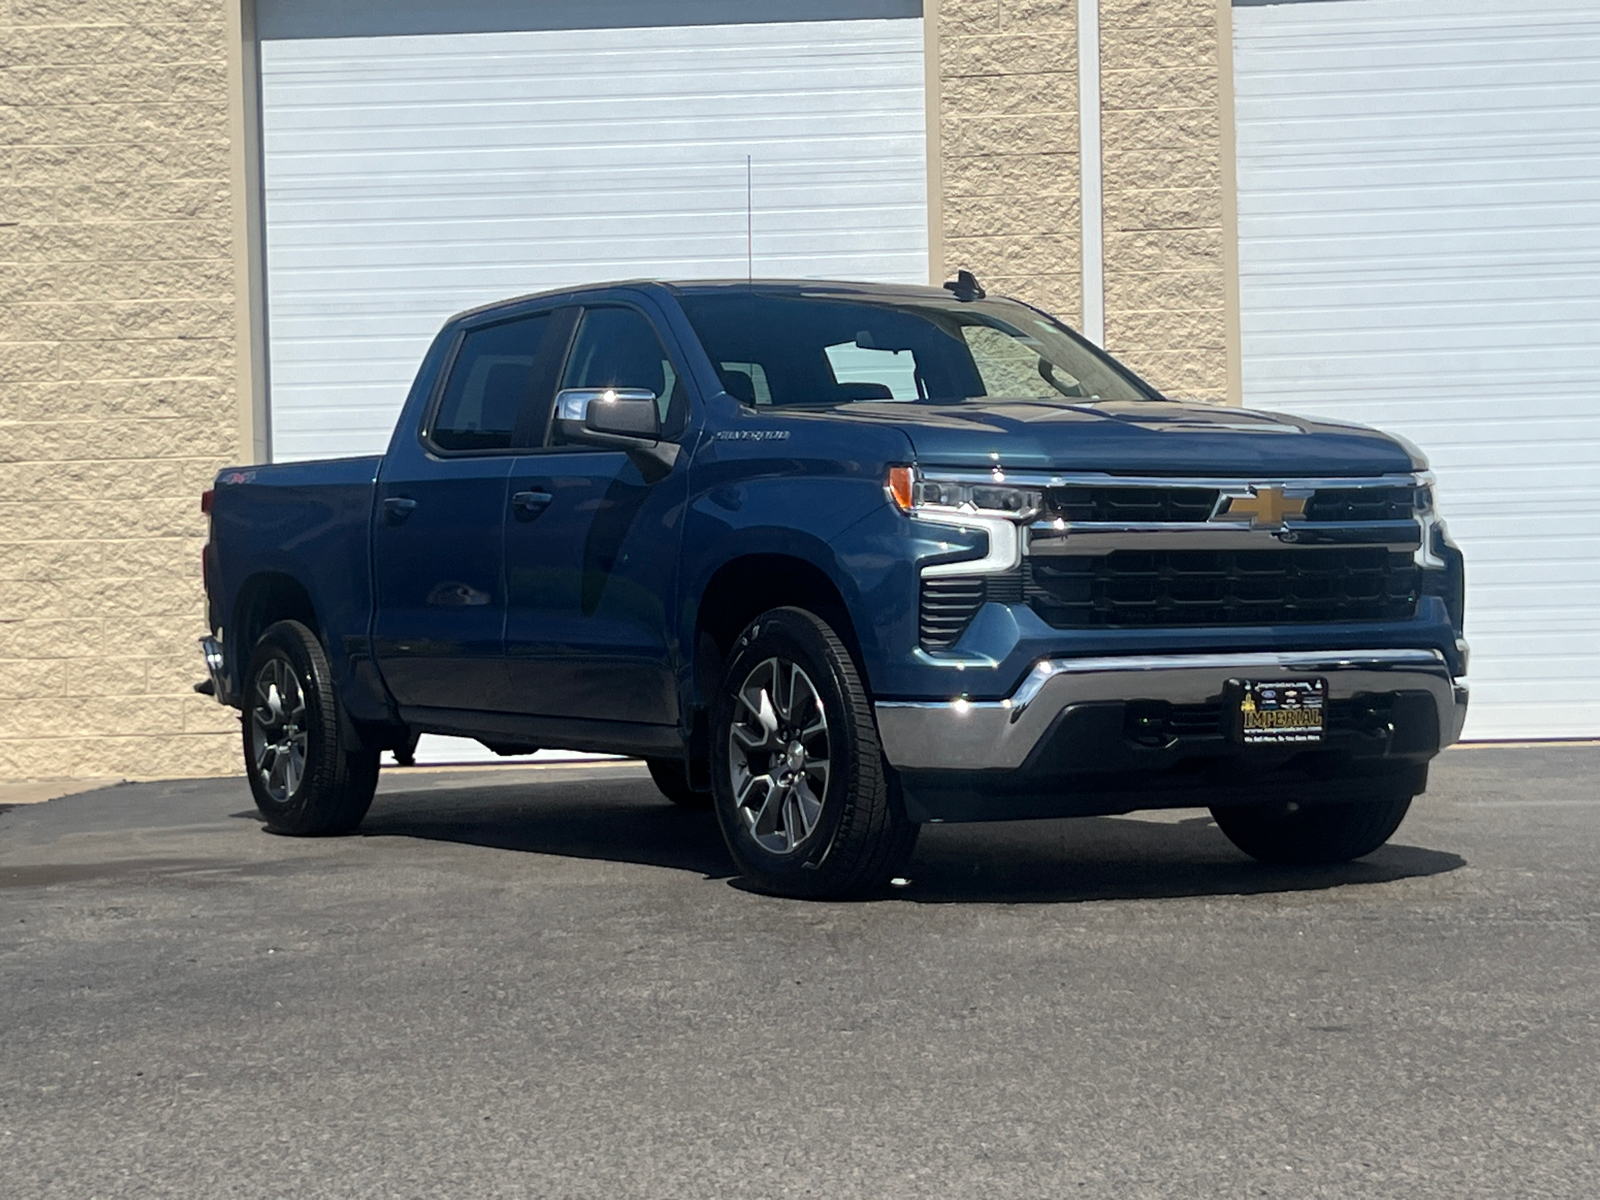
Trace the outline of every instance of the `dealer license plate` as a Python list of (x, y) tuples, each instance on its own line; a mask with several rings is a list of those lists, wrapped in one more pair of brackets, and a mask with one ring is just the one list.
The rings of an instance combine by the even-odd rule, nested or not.
[(1238, 739), (1247, 745), (1280, 745), (1318, 743), (1323, 740), (1327, 693), (1327, 680), (1318, 678), (1260, 681), (1242, 680), (1236, 684), (1237, 705), (1235, 727)]

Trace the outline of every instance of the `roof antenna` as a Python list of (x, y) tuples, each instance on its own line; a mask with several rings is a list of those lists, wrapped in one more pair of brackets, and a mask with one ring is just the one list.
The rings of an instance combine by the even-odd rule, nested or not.
[(987, 293), (970, 270), (958, 270), (956, 279), (943, 284), (943, 288), (952, 292), (958, 301), (967, 302), (984, 299)]
[(747, 286), (753, 285), (753, 165), (752, 156), (747, 154)]

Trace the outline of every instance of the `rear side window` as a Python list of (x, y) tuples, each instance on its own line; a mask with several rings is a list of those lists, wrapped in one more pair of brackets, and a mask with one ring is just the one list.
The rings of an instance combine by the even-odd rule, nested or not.
[(551, 318), (549, 313), (508, 321), (468, 332), (457, 355), (428, 437), (441, 450), (463, 452), (511, 449), (521, 407), (531, 399), (536, 355)]

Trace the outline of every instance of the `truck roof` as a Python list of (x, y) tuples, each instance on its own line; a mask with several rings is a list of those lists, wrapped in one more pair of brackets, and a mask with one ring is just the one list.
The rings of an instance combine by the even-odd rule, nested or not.
[(678, 295), (691, 295), (722, 291), (742, 291), (772, 295), (792, 294), (796, 293), (850, 295), (888, 299), (950, 299), (950, 293), (941, 288), (924, 285), (809, 279), (705, 279), (676, 281), (636, 278), (599, 282), (521, 295), (491, 302), (454, 314), (452, 321), (547, 298), (566, 297), (578, 299), (586, 294), (620, 288), (661, 288)]

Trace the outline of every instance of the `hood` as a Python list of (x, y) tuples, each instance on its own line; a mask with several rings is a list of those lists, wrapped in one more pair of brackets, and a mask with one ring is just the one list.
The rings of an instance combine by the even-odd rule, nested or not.
[(857, 402), (826, 411), (852, 422), (892, 423), (911, 438), (919, 464), (932, 467), (1001, 466), (1007, 469), (1258, 478), (1371, 476), (1420, 470), (1427, 465), (1407, 442), (1359, 425), (1201, 403), (1167, 401), (1133, 402), (978, 400), (955, 403)]

